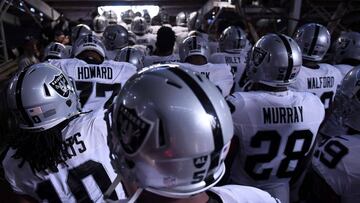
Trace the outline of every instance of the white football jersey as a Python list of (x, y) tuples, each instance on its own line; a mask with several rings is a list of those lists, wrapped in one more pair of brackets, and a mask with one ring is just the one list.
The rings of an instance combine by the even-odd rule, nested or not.
[(76, 87), (80, 100), (83, 111), (96, 110), (107, 108), (111, 105), (113, 99), (125, 83), (132, 75), (136, 73), (136, 67), (130, 63), (113, 61), (111, 60), (106, 60), (101, 64), (88, 64), (82, 60), (74, 58), (75, 59), (67, 59), (51, 60), (50, 63), (62, 69), (67, 75), (75, 80)]
[(187, 27), (179, 26), (173, 26), (172, 29), (175, 33), (175, 34), (184, 32), (187, 33), (188, 33), (188, 28)]
[(222, 202), (227, 203), (280, 203), (280, 200), (277, 199), (273, 197), (268, 193), (259, 189), (253, 187), (237, 185), (226, 185), (224, 186), (218, 187), (214, 187), (208, 190), (207, 193), (211, 192), (216, 194), (217, 196), (221, 198)]
[(345, 76), (354, 66), (349, 65), (345, 64), (337, 64), (335, 65), (334, 65), (341, 73), (344, 78)]
[(144, 67), (149, 66), (156, 64), (160, 64), (171, 63), (180, 62), (180, 59), (178, 54), (170, 54), (172, 55), (164, 56), (159, 56), (153, 55), (149, 56), (145, 56), (144, 61)]
[(337, 88), (340, 84), (343, 77), (340, 72), (333, 66), (329, 64), (320, 63), (318, 69), (313, 69), (302, 66), (298, 75), (295, 82), (291, 84), (290, 88), (296, 91), (303, 91), (312, 93), (318, 96), (323, 103), (326, 111), (330, 108), (334, 99)]
[(135, 35), (136, 39), (135, 40), (135, 45), (144, 45), (142, 46), (146, 47), (146, 55), (150, 55), (155, 49), (156, 45), (155, 47), (156, 39), (156, 35), (149, 33), (148, 33), (141, 36), (139, 35)]
[(175, 31), (176, 39), (174, 47), (174, 53), (179, 53), (180, 49), (179, 51), (180, 46), (182, 43), (184, 39), (188, 37), (188, 32), (182, 32), (176, 33)]
[(224, 97), (228, 95), (229, 95), (231, 88), (233, 84), (233, 75), (232, 75), (230, 66), (229, 66), (225, 64), (216, 64), (208, 63), (204, 65), (195, 65), (187, 63), (178, 63), (178, 64), (187, 69), (191, 70), (195, 72), (198, 72), (206, 76), (211, 82), (217, 86), (223, 95)]
[(151, 27), (150, 25), (149, 31), (150, 33), (156, 35), (158, 30), (159, 30), (161, 26), (159, 25), (152, 25)]
[(220, 53), (216, 53), (212, 54), (209, 60), (210, 63), (219, 64), (227, 64), (231, 67), (231, 71), (234, 75), (234, 84), (232, 88), (232, 92), (237, 91), (242, 91), (242, 89), (240, 86), (240, 80), (242, 76), (244, 73), (246, 66), (246, 56), (247, 55), (242, 52), (238, 53), (222, 52), (218, 52)]
[(117, 55), (120, 51), (119, 49), (114, 49), (116, 50), (105, 50), (106, 59), (109, 60), (114, 60)]
[[(26, 194), (31, 196), (42, 202), (103, 202), (103, 195), (114, 180), (116, 175), (110, 161), (109, 150), (107, 143), (108, 127), (104, 118), (103, 111), (99, 112), (86, 114), (74, 119), (63, 129), (62, 133), (63, 145), (67, 147), (67, 151), (62, 152), (62, 156), (66, 164), (58, 164), (58, 172), (52, 172), (48, 170), (34, 173), (27, 162), (20, 168), (21, 159), (15, 159), (11, 157), (16, 151), (10, 148), (3, 161), (5, 176), (15, 192), (21, 194)], [(110, 198), (116, 200), (125, 198), (125, 192), (120, 184)]]
[(341, 203), (358, 203), (360, 199), (360, 166), (358, 157), (360, 153), (360, 134), (355, 135), (343, 135), (329, 138), (322, 141), (316, 149), (312, 162), (313, 169), (316, 171), (319, 176), (323, 178), (328, 185), (333, 189), (335, 193), (341, 197)]
[(310, 93), (304, 92), (294, 92), (289, 90), (282, 92), (267, 92), (261, 91), (237, 92), (228, 97), (229, 106), (233, 113), (232, 115), (234, 123), (235, 135), (238, 137), (240, 146), (231, 169), (231, 179), (234, 183), (239, 184), (254, 186), (264, 190), (285, 203), (289, 202), (289, 180), (293, 175), (298, 165), (309, 152), (315, 140), (319, 126), (324, 117), (324, 108), (319, 98)]

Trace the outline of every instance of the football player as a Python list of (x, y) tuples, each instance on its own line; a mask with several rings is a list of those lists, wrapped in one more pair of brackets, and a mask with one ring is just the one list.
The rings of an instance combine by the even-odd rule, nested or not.
[(106, 48), (106, 58), (110, 60), (114, 60), (115, 57), (119, 51), (123, 48), (128, 45), (129, 35), (127, 29), (120, 25), (110, 25), (108, 26), (107, 26), (104, 32), (103, 37), (104, 44)]
[(344, 77), (354, 66), (360, 65), (360, 33), (356, 32), (344, 32), (346, 33), (342, 33), (335, 43), (335, 54), (334, 61), (336, 65), (333, 65), (338, 68)]
[(118, 17), (116, 13), (114, 12), (116, 11), (110, 10), (109, 11), (105, 11), (103, 14), (103, 15), (106, 19), (108, 25), (115, 24), (119, 23), (118, 22)]
[(188, 17), (186, 13), (184, 12), (180, 12), (176, 17), (176, 26), (175, 26), (172, 28), (175, 33), (176, 37), (176, 42), (174, 48), (174, 53), (179, 53), (179, 46), (182, 42), (188, 35), (189, 29), (188, 31), (187, 24), (187, 19)]
[(114, 60), (116, 61), (125, 62), (135, 65), (137, 69), (137, 71), (142, 70), (140, 69), (144, 68), (144, 63), (143, 63), (145, 55), (139, 50), (135, 48), (128, 46), (120, 50), (120, 51), (117, 55)]
[(165, 63), (180, 62), (180, 59), (178, 54), (173, 54), (173, 51), (176, 37), (174, 31), (169, 27), (163, 26), (158, 30), (157, 34), (156, 43), (156, 49), (153, 55), (149, 56), (146, 56), (144, 60), (144, 65), (146, 66), (150, 66), (150, 65), (162, 63), (163, 64)]
[(76, 86), (80, 99), (81, 106), (83, 111), (96, 110), (100, 110), (104, 108), (108, 108), (111, 104), (113, 99), (123, 85), (128, 79), (131, 76), (136, 72), (136, 67), (131, 64), (122, 62), (118, 62), (111, 60), (105, 60), (105, 52), (103, 44), (96, 36), (91, 34), (81, 37), (76, 43), (74, 53), (76, 58), (69, 59), (51, 60), (50, 63), (62, 69), (65, 73), (76, 81)]
[[(175, 202), (198, 203), (218, 202), (231, 203), (277, 203), (277, 200), (264, 191), (251, 187), (235, 185), (228, 185), (220, 187), (213, 187), (221, 178), (225, 171), (224, 160), (228, 151), (233, 132), (231, 115), (224, 99), (215, 86), (203, 75), (190, 71), (186, 71), (175, 65), (159, 65), (159, 66), (141, 71), (129, 80), (121, 91), (114, 107), (113, 116), (113, 133), (108, 137), (113, 166), (116, 172), (123, 178), (124, 184), (134, 183), (138, 187), (131, 199), (126, 202), (131, 203), (135, 202), (148, 203), (155, 202), (168, 203)], [(114, 181), (113, 186), (118, 183)]]
[(248, 74), (250, 87), (248, 92), (236, 92), (228, 97), (229, 106), (232, 110), (236, 139), (238, 146), (233, 146), (236, 153), (231, 169), (230, 182), (238, 184), (255, 186), (268, 192), (285, 203), (289, 203), (289, 182), (293, 175), (301, 170), (299, 167), (310, 153), (316, 137), (319, 126), (324, 117), (324, 109), (323, 105), (318, 97), (308, 92), (295, 92), (288, 89), (289, 85), (295, 81), (301, 68), (302, 62), (301, 51), (294, 40), (284, 35), (268, 34), (259, 39), (253, 48), (250, 56)]
[(234, 84), (231, 92), (238, 91), (242, 90), (242, 86), (240, 86), (240, 80), (244, 72), (246, 65), (246, 58), (247, 54), (244, 50), (247, 41), (246, 38), (246, 34), (240, 27), (236, 26), (230, 26), (224, 30), (220, 37), (219, 41), (220, 51), (222, 52), (212, 54), (210, 58), (210, 63), (219, 64), (227, 64), (231, 66), (231, 70), (234, 75)]
[(135, 34), (135, 44), (140, 46), (137, 47), (141, 47), (143, 48), (143, 52), (147, 54), (145, 55), (150, 55), (154, 50), (155, 48), (156, 36), (150, 33), (148, 33), (148, 24), (147, 24), (145, 19), (141, 17), (135, 17), (131, 24), (131, 32)]
[(106, 28), (108, 23), (105, 17), (103, 16), (96, 16), (93, 20), (93, 26), (94, 34), (101, 39), (102, 39), (103, 32), (105, 31), (105, 27)]
[(44, 61), (51, 59), (64, 59), (70, 57), (67, 54), (66, 48), (65, 45), (62, 44), (57, 42), (52, 42), (45, 48), (44, 53)]
[(233, 76), (231, 72), (231, 66), (224, 64), (216, 64), (208, 63), (209, 51), (207, 43), (202, 37), (196, 36), (192, 36), (186, 38), (180, 46), (180, 59), (182, 63), (182, 67), (184, 67), (202, 74), (217, 86), (224, 96), (229, 95), (231, 88), (233, 84)]
[(355, 203), (359, 201), (360, 197), (359, 189), (360, 183), (360, 165), (357, 157), (360, 152), (360, 130), (359, 126), (360, 120), (360, 100), (359, 83), (360, 67), (356, 67), (347, 73), (343, 80), (341, 85), (338, 89), (335, 99), (343, 101), (339, 107), (343, 124), (348, 130), (341, 135), (324, 137), (324, 138), (315, 151), (312, 161), (312, 166), (313, 170), (307, 178), (310, 182), (307, 188), (309, 191), (308, 198), (309, 202), (330, 202)]
[[(9, 85), (8, 94), (8, 104), (19, 123), (18, 129), (2, 162), (6, 178), (13, 190), (19, 197), (36, 202), (103, 202), (103, 195), (115, 177), (115, 173), (111, 165), (107, 143), (107, 126), (102, 113), (81, 113), (75, 88), (66, 74), (59, 69), (47, 63), (41, 63), (32, 66), (17, 74)], [(120, 185), (108, 198), (112, 200), (125, 199), (125, 192)]]
[(337, 87), (341, 83), (342, 76), (339, 70), (332, 65), (320, 62), (330, 47), (330, 34), (326, 27), (319, 24), (311, 23), (301, 26), (295, 33), (294, 39), (298, 44), (302, 52), (303, 64), (296, 81), (290, 87), (297, 91), (305, 91), (310, 92), (316, 95), (320, 98), (324, 105), (327, 118), (329, 115), (330, 111)]

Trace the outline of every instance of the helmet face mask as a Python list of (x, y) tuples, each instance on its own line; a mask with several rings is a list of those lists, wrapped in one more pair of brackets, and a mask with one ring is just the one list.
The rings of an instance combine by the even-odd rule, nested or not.
[(199, 36), (191, 36), (186, 38), (185, 38), (181, 44), (180, 45), (179, 50), (180, 60), (183, 62), (185, 62), (186, 58), (190, 56), (197, 55), (203, 56), (207, 61), (210, 54), (209, 48), (206, 40)]
[[(114, 158), (113, 165), (116, 171), (123, 170), (121, 174), (126, 174), (125, 177), (134, 177), (135, 181), (143, 188), (153, 193), (168, 197), (181, 198), (202, 192), (218, 182), (221, 178), (225, 170), (223, 162), (228, 151), (229, 145), (233, 132), (231, 114), (222, 96), (214, 85), (203, 76), (199, 74), (180, 69), (175, 65), (162, 65), (155, 67), (150, 67), (133, 76), (125, 85), (118, 96), (113, 113), (113, 134), (109, 146)], [(189, 85), (189, 81), (197, 87), (201, 95), (196, 95)], [(205, 100), (210, 103), (208, 107), (203, 105)], [(185, 123), (177, 122), (184, 119)]]
[(296, 77), (300, 70), (302, 63), (301, 53), (300, 49), (294, 40), (284, 35), (268, 34), (259, 39), (254, 46), (252, 50), (249, 58), (248, 67), (248, 71), (247, 73), (250, 81), (262, 83), (270, 86), (279, 87), (288, 86), (295, 81)]
[(128, 42), (129, 34), (127, 30), (127, 29), (120, 25), (110, 25), (108, 26), (107, 26), (103, 34), (104, 42), (105, 45), (108, 50), (120, 49), (128, 45)]
[(239, 27), (235, 26), (231, 26), (227, 28), (226, 28), (221, 35), (219, 41), (219, 45), (220, 51), (225, 52), (239, 52), (246, 47), (246, 33)]
[(33, 65), (19, 73), (13, 78), (8, 90), (8, 102), (9, 106), (20, 119), (19, 123), (19, 127), (23, 129), (35, 131), (43, 131), (53, 127), (65, 120), (79, 114), (80, 106), (78, 98), (76, 94), (76, 90), (71, 80), (59, 69), (47, 63), (42, 63)]
[(306, 24), (300, 27), (296, 32), (294, 36), (294, 39), (298, 44), (302, 52), (302, 57), (307, 60), (314, 61), (321, 61), (327, 52), (330, 46), (330, 34), (326, 27), (323, 26), (319, 24), (311, 23), (310, 24)]

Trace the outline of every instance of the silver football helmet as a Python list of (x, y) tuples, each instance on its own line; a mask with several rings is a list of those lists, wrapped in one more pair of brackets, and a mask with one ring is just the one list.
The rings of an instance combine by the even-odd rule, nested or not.
[(199, 36), (192, 36), (185, 38), (181, 44), (180, 45), (179, 50), (180, 60), (183, 62), (185, 62), (186, 58), (193, 55), (199, 55), (204, 57), (208, 60), (209, 55), (210, 53), (207, 41), (203, 38)]
[(294, 82), (299, 72), (302, 65), (302, 58), (301, 51), (299, 47), (295, 41), (289, 37), (281, 34), (267, 34), (258, 40), (252, 49), (249, 60), (247, 73), (250, 81), (253, 82), (257, 82), (276, 87), (287, 86)]
[(104, 32), (105, 29), (107, 25), (107, 21), (105, 17), (103, 16), (96, 16), (93, 21), (93, 28), (96, 33), (100, 33)]
[(346, 75), (343, 79), (341, 84), (336, 93), (335, 100), (337, 104), (334, 110), (336, 110), (339, 116), (342, 120), (341, 122), (347, 126), (360, 131), (360, 125), (359, 127), (360, 119), (360, 80), (360, 66), (356, 66), (350, 71)]
[(130, 9), (126, 11), (125, 11), (122, 16), (122, 21), (126, 23), (127, 24), (131, 24), (134, 18), (134, 12)]
[(131, 25), (131, 31), (137, 35), (141, 35), (145, 34), (148, 30), (148, 24), (147, 24), (145, 19), (141, 17), (135, 17), (132, 22)]
[(87, 35), (92, 33), (92, 32), (89, 26), (85, 24), (78, 24), (78, 25), (73, 28), (72, 27), (71, 38), (71, 42), (74, 43), (75, 43), (77, 39), (84, 35)]
[(176, 65), (166, 65), (151, 67), (139, 72), (127, 81), (120, 93), (116, 101), (113, 113), (113, 132), (108, 142), (112, 157), (112, 164), (116, 171), (126, 178), (133, 178), (140, 188), (162, 196), (174, 198), (184, 198), (205, 191), (217, 183), (225, 172), (224, 160), (227, 154), (233, 133), (233, 125), (230, 111), (223, 97), (215, 86), (201, 74), (185, 70)]
[(179, 26), (186, 27), (187, 25), (187, 16), (185, 12), (180, 12), (176, 17), (176, 25)]
[(246, 38), (246, 34), (240, 27), (236, 26), (230, 26), (224, 30), (220, 37), (219, 41), (219, 45), (220, 51), (225, 52), (239, 52), (245, 48), (247, 40)]
[(74, 49), (73, 52), (75, 57), (77, 56), (84, 51), (89, 51), (89, 50), (97, 52), (103, 58), (105, 58), (105, 48), (102, 42), (99, 38), (92, 34), (88, 34), (81, 37), (75, 42), (75, 46), (72, 48)]
[(117, 24), (118, 20), (118, 16), (117, 15), (113, 10), (108, 10), (110, 11), (105, 11), (103, 14), (103, 15), (106, 19), (108, 24)]
[(127, 29), (120, 25), (110, 25), (108, 26), (107, 26), (103, 34), (104, 42), (106, 49), (111, 50), (120, 49), (128, 45), (129, 35)]
[(8, 91), (7, 96), (9, 106), (19, 120), (19, 128), (35, 131), (41, 131), (46, 130), (55, 126), (61, 122), (80, 113), (80, 107), (78, 98), (72, 81), (59, 68), (47, 63), (40, 63), (31, 66), (18, 73), (11, 81)]
[(340, 64), (343, 59), (352, 59), (359, 60), (360, 62), (360, 33), (356, 32), (346, 32), (340, 35), (340, 36), (335, 43), (335, 62)]
[(151, 17), (149, 13), (145, 8), (143, 11), (143, 16), (146, 21), (148, 24), (149, 26), (151, 23)]
[(321, 61), (325, 55), (329, 48), (331, 43), (330, 34), (326, 27), (323, 26), (319, 24), (314, 23), (310, 23), (302, 26), (297, 30), (294, 36), (295, 41), (297, 42), (302, 52), (302, 57), (307, 60), (314, 61)]
[(144, 66), (143, 62), (145, 55), (139, 50), (135, 48), (129, 47), (125, 47), (119, 51), (114, 60), (117, 61), (127, 62), (132, 64), (136, 66), (138, 71), (139, 70), (142, 69)]
[(65, 45), (62, 44), (57, 42), (52, 42), (45, 48), (44, 53), (44, 60), (51, 59), (63, 59), (68, 57), (67, 49), (66, 49)]

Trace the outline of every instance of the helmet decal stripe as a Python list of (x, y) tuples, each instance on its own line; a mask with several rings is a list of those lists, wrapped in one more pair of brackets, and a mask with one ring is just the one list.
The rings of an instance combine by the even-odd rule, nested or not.
[(26, 111), (23, 106), (21, 92), (22, 94), (22, 85), (25, 75), (26, 74), (28, 69), (25, 69), (25, 70), (21, 72), (18, 78), (18, 81), (16, 87), (16, 104), (17, 108), (20, 112), (26, 123), (31, 127), (35, 126), (34, 125), (32, 121)]
[(197, 48), (197, 38), (195, 37), (193, 37), (192, 46), (192, 50), (196, 50)]
[(224, 145), (223, 136), (221, 126), (219, 119), (219, 118), (213, 105), (205, 92), (195, 80), (184, 71), (180, 69), (176, 68), (172, 68), (168, 70), (170, 71), (182, 79), (189, 87), (194, 93), (195, 95), (202, 105), (207, 114), (212, 115), (214, 119), (215, 123), (213, 124), (212, 125), (212, 131), (214, 143), (215, 148), (213, 153), (211, 155), (211, 161), (209, 169), (210, 170), (217, 166), (219, 161), (221, 152)]
[(132, 49), (128, 48), (126, 53), (126, 57), (125, 61), (128, 62), (130, 61), (131, 50)]
[(321, 26), (317, 25), (315, 27), (314, 35), (309, 49), (307, 55), (310, 56), (312, 55), (315, 48), (315, 47), (318, 37), (320, 29), (320, 27)]
[(237, 42), (236, 47), (238, 49), (242, 48), (240, 47), (241, 45), (241, 32), (239, 28), (236, 28), (237, 34), (239, 38), (240, 39), (236, 40), (236, 44)]
[(288, 56), (288, 65), (284, 79), (284, 82), (288, 82), (289, 79), (291, 75), (293, 67), (293, 59), (291, 46), (287, 39), (284, 35), (279, 34), (278, 37), (279, 35), (279, 37), (282, 41), (286, 49)]

